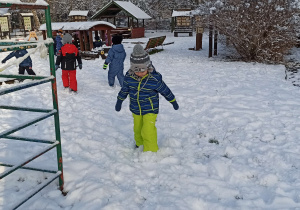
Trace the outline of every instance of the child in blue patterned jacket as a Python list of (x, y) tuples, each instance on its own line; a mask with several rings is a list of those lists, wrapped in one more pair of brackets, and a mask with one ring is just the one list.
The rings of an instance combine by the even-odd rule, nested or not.
[(164, 82), (162, 79), (162, 75), (156, 71), (151, 62), (148, 54), (139, 43), (134, 46), (130, 59), (130, 68), (127, 72), (124, 79), (123, 86), (119, 92), (115, 109), (116, 111), (120, 111), (122, 103), (126, 98), (129, 93), (130, 101), (130, 110), (132, 113), (134, 121), (134, 136), (137, 148), (142, 145), (144, 146), (143, 150), (144, 152), (148, 151), (157, 152), (158, 148), (157, 141), (157, 130), (155, 126), (157, 115), (159, 112), (159, 93), (165, 97), (173, 106), (176, 111), (179, 107), (172, 92)]

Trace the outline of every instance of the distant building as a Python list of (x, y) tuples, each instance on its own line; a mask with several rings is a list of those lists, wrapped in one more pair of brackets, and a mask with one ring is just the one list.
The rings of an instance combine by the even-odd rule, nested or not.
[[(148, 20), (152, 18), (141, 9), (137, 6), (130, 2), (124, 1), (111, 1), (101, 9), (94, 14), (91, 18), (93, 20), (105, 20), (117, 26), (117, 30), (112, 30), (112, 33), (118, 34), (122, 34), (124, 38), (139, 38), (145, 36), (145, 27), (144, 20)], [(120, 26), (116, 23), (126, 23)]]
[(193, 17), (192, 12), (193, 11), (189, 9), (187, 10), (182, 9), (184, 10), (173, 10), (172, 17), (172, 31), (174, 31), (174, 36), (177, 37), (178, 35), (178, 33), (188, 33), (190, 37), (191, 36), (192, 36), (193, 29), (192, 20)]
[(33, 31), (34, 29), (33, 13), (20, 13), (21, 18), (24, 32), (24, 36), (26, 36), (26, 31)]
[(7, 11), (10, 9), (6, 8), (1, 8), (0, 11), (0, 22), (1, 32), (10, 32), (12, 31), (11, 24), (11, 14)]
[(69, 16), (69, 20), (72, 22), (78, 22), (87, 21), (88, 17), (87, 19), (89, 11), (82, 11), (76, 10), (72, 10), (71, 12), (70, 10)]

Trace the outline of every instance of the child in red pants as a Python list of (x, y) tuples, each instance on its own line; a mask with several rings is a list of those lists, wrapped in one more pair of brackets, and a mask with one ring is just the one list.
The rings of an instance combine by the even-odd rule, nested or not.
[(82, 62), (81, 57), (78, 50), (74, 44), (72, 44), (72, 36), (69, 34), (65, 34), (62, 41), (64, 45), (63, 45), (59, 51), (57, 56), (55, 68), (56, 70), (58, 69), (60, 64), (61, 64), (62, 72), (62, 76), (63, 86), (66, 88), (70, 88), (71, 91), (77, 92), (77, 88), (76, 69), (76, 61), (77, 59), (79, 69), (82, 69)]

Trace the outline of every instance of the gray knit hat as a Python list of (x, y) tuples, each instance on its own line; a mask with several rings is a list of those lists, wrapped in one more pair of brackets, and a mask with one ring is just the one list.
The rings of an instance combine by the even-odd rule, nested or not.
[(147, 70), (151, 70), (152, 64), (150, 60), (150, 58), (147, 52), (143, 49), (142, 45), (138, 44), (136, 44), (133, 49), (133, 51), (130, 58), (130, 65), (131, 63), (130, 70), (131, 70), (135, 72), (142, 72)]
[(71, 44), (72, 42), (72, 36), (68, 33), (64, 34), (64, 35), (62, 39), (62, 43), (64, 44), (68, 43)]

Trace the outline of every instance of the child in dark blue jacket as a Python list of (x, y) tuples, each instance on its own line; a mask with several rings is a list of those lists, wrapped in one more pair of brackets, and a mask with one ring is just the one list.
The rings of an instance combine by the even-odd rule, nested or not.
[(134, 46), (130, 59), (130, 63), (131, 65), (125, 76), (123, 86), (119, 92), (115, 109), (116, 111), (120, 111), (122, 103), (127, 97), (129, 94), (130, 102), (130, 110), (132, 113), (134, 121), (134, 136), (137, 147), (144, 145), (143, 152), (150, 151), (155, 152), (158, 150), (157, 137), (157, 131), (155, 126), (157, 115), (159, 112), (159, 94), (163, 95), (166, 100), (170, 102), (175, 110), (179, 108), (174, 95), (162, 79), (162, 75), (157, 72), (156, 71), (151, 62), (148, 54), (139, 43)]
[[(32, 69), (32, 61), (29, 55), (28, 57), (19, 64), (19, 74), (24, 75), (25, 71), (26, 70), (29, 75), (36, 75), (34, 71)], [(19, 50), (11, 52), (8, 56), (1, 61), (3, 63), (4, 63), (8, 60), (14, 57), (19, 58), (24, 56), (29, 52), (25, 49), (21, 50)], [(19, 81), (21, 82), (24, 80), (20, 79)]]
[(122, 44), (121, 45), (122, 40), (122, 36), (114, 36), (112, 39), (113, 45), (111, 49), (109, 50), (108, 55), (103, 66), (103, 69), (106, 70), (109, 64), (108, 78), (108, 82), (110, 87), (115, 87), (115, 77), (117, 76), (120, 85), (122, 88), (124, 77), (124, 72), (123, 74), (124, 68), (124, 61), (126, 57), (126, 53)]
[(62, 33), (64, 32), (60, 29), (59, 31), (58, 29), (57, 35), (55, 39), (56, 47), (56, 56), (63, 45), (62, 41), (63, 35)]

